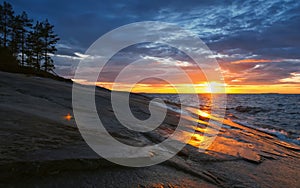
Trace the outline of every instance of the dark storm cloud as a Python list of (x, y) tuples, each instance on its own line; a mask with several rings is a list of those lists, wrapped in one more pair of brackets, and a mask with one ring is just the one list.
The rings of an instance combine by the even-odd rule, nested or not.
[(227, 81), (232, 84), (237, 80), (241, 80), (245, 83), (250, 84), (270, 84), (287, 83), (281, 79), (290, 78), (292, 73), (299, 73), (300, 71), (299, 60), (291, 59), (280, 59), (282, 60), (277, 60), (264, 62), (260, 63), (249, 63), (233, 64), (230, 62), (222, 63), (223, 69), (230, 72), (229, 76), (225, 76)]
[(202, 1), (199, 5), (199, 1), (189, 1), (189, 3), (181, 1), (128, 1), (124, 2), (120, 1), (119, 2), (109, 1), (70, 1), (64, 0), (60, 1), (44, 0), (39, 1), (35, 0), (21, 1), (23, 0), (14, 0), (12, 3), (18, 11), (25, 10), (33, 17), (36, 19), (43, 19), (48, 18), (54, 25), (55, 23), (57, 33), (61, 36), (62, 40), (83, 49), (87, 48), (90, 44), (103, 34), (115, 28), (132, 22), (150, 20), (157, 20), (159, 15), (166, 9), (174, 11), (189, 11), (192, 7), (199, 6), (207, 6), (213, 4), (213, 1)]
[[(15, 0), (10, 2), (14, 5), (17, 12), (24, 10), (35, 19), (42, 19), (49, 18), (50, 22), (55, 25), (55, 30), (61, 38), (58, 48), (58, 52), (61, 56), (56, 58), (56, 63), (59, 70), (62, 74), (67, 68), (67, 66), (75, 67), (80, 59), (73, 53), (78, 52), (83, 53), (98, 37), (111, 30), (120, 26), (134, 22), (154, 20), (174, 23), (191, 30), (199, 35), (217, 55), (223, 66), (236, 73), (246, 71), (258, 65), (260, 63), (245, 65), (232, 65), (226, 62), (249, 58), (270, 59), (300, 59), (300, 37), (299, 33), (300, 23), (300, 2), (296, 1), (283, 1), (279, 0), (265, 1), (258, 1), (254, 0), (244, 1), (187, 1), (177, 0), (155, 1), (90, 1), (72, 1), (62, 0), (58, 1), (48, 0)], [(252, 78), (248, 77), (243, 80), (250, 82), (267, 82), (274, 83), (279, 80), (287, 77), (294, 72), (299, 72), (299, 62), (291, 62), (286, 61), (282, 62), (269, 63), (252, 70), (253, 75), (259, 75), (258, 77)], [(149, 48), (150, 53), (157, 54), (157, 50)], [(144, 52), (140, 49), (136, 49), (136, 54)], [(117, 62), (123, 62), (119, 58)], [(59, 65), (62, 65), (61, 71)]]

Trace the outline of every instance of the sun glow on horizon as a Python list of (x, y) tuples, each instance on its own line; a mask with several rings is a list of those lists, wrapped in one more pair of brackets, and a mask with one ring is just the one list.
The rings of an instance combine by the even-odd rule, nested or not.
[(172, 85), (169, 84), (141, 83), (136, 84), (132, 89), (131, 85), (124, 83), (102, 82), (89, 82), (86, 80), (78, 80), (72, 79), (74, 82), (85, 85), (94, 85), (105, 88), (111, 90), (128, 92), (139, 93), (189, 93), (225, 93), (232, 94), (237, 93), (235, 94), (243, 93), (247, 94), (248, 93), (279, 93), (286, 94), (290, 93), (299, 94), (300, 92), (300, 85), (290, 84), (256, 85), (241, 85), (243, 84), (238, 85), (222, 84), (218, 82), (204, 82), (193, 84), (184, 84), (180, 83)]
[(225, 89), (226, 85), (218, 82), (206, 82), (191, 84), (185, 84), (181, 83), (175, 84), (158, 84), (152, 83), (154, 84), (146, 83), (138, 83), (133, 86), (132, 88), (130, 84), (123, 83), (105, 82), (89, 82), (85, 80), (82, 79), (78, 80), (72, 79), (74, 82), (85, 85), (94, 85), (105, 88), (111, 90), (128, 92), (141, 93), (225, 93), (226, 91)]
[(225, 87), (226, 89), (227, 84), (218, 82), (206, 82), (205, 94), (206, 93), (226, 93)]

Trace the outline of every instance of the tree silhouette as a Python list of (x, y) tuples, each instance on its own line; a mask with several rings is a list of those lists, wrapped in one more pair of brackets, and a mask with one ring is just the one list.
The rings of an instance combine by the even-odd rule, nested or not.
[(0, 49), (2, 54), (6, 52), (8, 56), (13, 56), (12, 59), (19, 59), (20, 65), (23, 66), (28, 66), (40, 70), (42, 67), (44, 71), (51, 71), (55, 68), (51, 57), (57, 50), (55, 46), (59, 39), (57, 35), (54, 32), (54, 26), (50, 24), (48, 20), (42, 21), (43, 22), (37, 21), (34, 25), (32, 24), (33, 20), (29, 19), (27, 14), (23, 11), (20, 15), (15, 15), (11, 4), (5, 2), (1, 5), (0, 3)]
[(8, 46), (9, 38), (10, 35), (12, 30), (11, 28), (14, 18), (14, 12), (12, 7), (10, 3), (4, 2), (0, 9), (0, 19), (1, 31), (0, 29), (1, 35), (1, 40), (3, 48)]
[(27, 42), (26, 41), (29, 34), (29, 32), (32, 26), (32, 20), (28, 18), (27, 13), (23, 11), (21, 15), (20, 16), (20, 24), (19, 31), (18, 31), (20, 34), (20, 44), (21, 62), (21, 66), (24, 66), (25, 64), (25, 54), (27, 46)]
[(10, 49), (12, 54), (17, 57), (17, 56), (19, 52), (20, 47), (21, 35), (20, 31), (22, 26), (22, 24), (21, 20), (20, 15), (16, 15), (18, 16), (13, 17), (13, 22), (11, 24), (11, 40), (9, 44), (9, 49)]
[(39, 70), (41, 69), (41, 61), (43, 57), (42, 51), (43, 43), (41, 38), (42, 26), (43, 28), (42, 23), (37, 21), (35, 25), (33, 26), (32, 31), (30, 31), (27, 39), (27, 43), (28, 49), (26, 50), (27, 60), (27, 64), (30, 66), (35, 68)]
[(53, 30), (54, 26), (49, 23), (47, 19), (42, 23), (41, 37), (42, 41), (42, 49), (44, 62), (43, 67), (45, 71), (50, 71), (54, 69), (53, 61), (51, 58), (50, 54), (54, 54), (57, 50), (55, 46), (55, 45), (59, 39), (57, 35), (56, 34), (55, 35)]
[(3, 7), (0, 3), (0, 45), (2, 48), (3, 44), (3, 31), (4, 33), (3, 28), (3, 16), (4, 18), (3, 14), (4, 16), (3, 11)]

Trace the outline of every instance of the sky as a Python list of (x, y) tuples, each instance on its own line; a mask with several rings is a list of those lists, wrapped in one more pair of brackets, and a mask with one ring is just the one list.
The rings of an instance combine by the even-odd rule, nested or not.
[[(10, 1), (16, 12), (26, 11), (30, 17), (36, 20), (48, 19), (55, 27), (55, 31), (61, 39), (57, 45), (58, 52), (53, 56), (56, 68), (55, 72), (64, 77), (73, 78), (78, 63), (87, 56), (83, 55), (91, 44), (104, 34), (123, 25), (143, 21), (161, 21), (175, 24), (194, 33), (208, 46), (212, 53), (211, 57), (216, 59), (220, 66), (226, 85), (226, 92), (231, 93), (300, 93), (300, 1), (267, 0), (261, 1), (254, 0), (242, 1), (216, 1), (212, 0), (194, 1), (185, 1), (173, 0), (157, 1), (153, 0), (149, 1), (101, 1), (97, 0), (83, 1), (72, 1), (62, 0), (58, 1), (48, 0), (12, 0)], [(130, 47), (116, 54), (100, 76), (97, 84), (104, 87), (111, 88), (118, 72), (138, 58), (154, 61), (151, 63), (145, 63), (141, 67), (137, 66), (135, 71), (144, 74), (153, 67), (158, 71), (172, 70), (173, 66), (179, 66), (188, 72), (194, 82), (199, 88), (199, 92), (211, 92), (214, 88), (209, 88), (200, 70), (196, 71), (189, 58), (184, 54), (167, 46), (154, 46), (150, 44), (143, 44)], [(134, 91), (139, 92), (151, 92), (154, 88), (160, 92), (172, 92), (172, 89), (168, 83), (157, 79), (143, 80)], [(167, 79), (173, 79), (179, 86), (189, 87), (182, 80), (182, 74), (175, 72)], [(126, 83), (122, 82), (118, 86), (120, 90), (126, 90)], [(84, 82), (88, 83), (88, 80), (81, 80)]]

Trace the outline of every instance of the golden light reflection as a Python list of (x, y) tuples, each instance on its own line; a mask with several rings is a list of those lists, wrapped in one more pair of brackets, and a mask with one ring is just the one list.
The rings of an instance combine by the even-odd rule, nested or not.
[(210, 117), (210, 113), (209, 115), (208, 113), (201, 110), (198, 110), (198, 115), (202, 117), (209, 118)]
[(69, 121), (74, 117), (69, 114), (71, 113), (68, 113), (65, 117), (64, 115), (64, 119), (68, 121)]
[[(204, 149), (207, 151), (206, 154), (213, 154), (209, 152), (214, 152), (218, 153), (232, 156), (237, 157), (242, 157), (252, 161), (259, 161), (260, 159), (259, 155), (255, 151), (255, 146), (252, 144), (241, 142), (240, 141), (222, 136), (215, 137), (215, 141), (211, 142), (212, 137), (210, 136), (211, 134), (215, 135), (218, 134), (217, 130), (222, 127), (216, 127), (217, 125), (211, 123), (205, 122), (206, 127), (204, 128), (196, 126), (193, 126), (193, 130), (198, 131), (194, 133), (185, 131), (182, 134), (191, 138), (188, 142), (188, 144), (197, 148), (202, 151)], [(256, 132), (255, 130), (250, 130), (250, 128), (245, 127), (233, 122), (229, 119), (225, 119), (216, 117), (206, 112), (197, 109), (191, 110), (190, 108), (189, 112), (190, 111), (203, 117), (209, 117), (223, 124), (242, 130)], [(265, 137), (269, 136), (266, 134), (261, 132), (257, 132), (257, 134)], [(189, 119), (192, 121), (199, 122), (195, 119)]]

